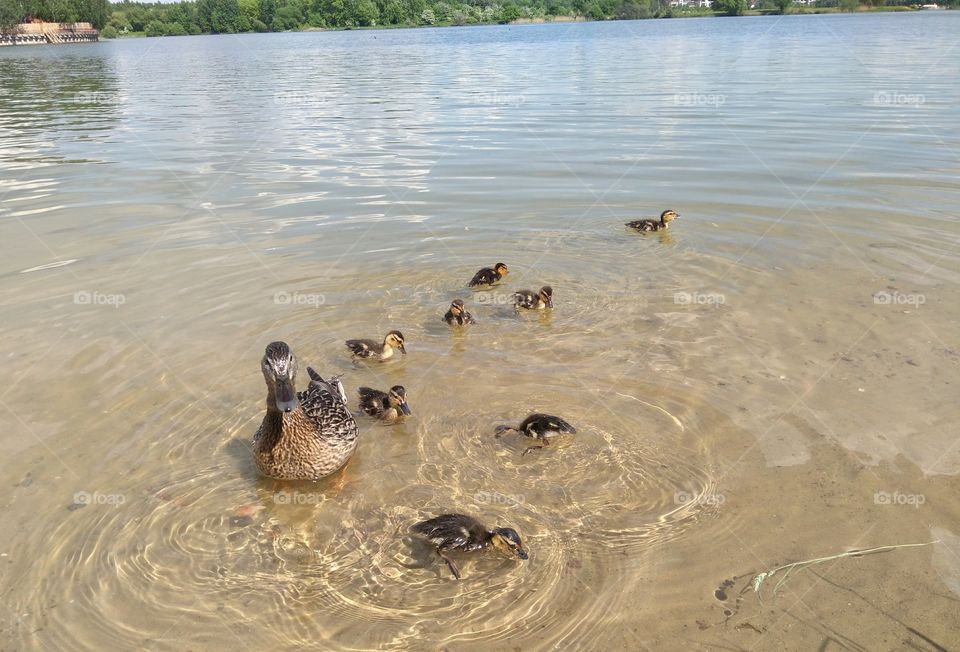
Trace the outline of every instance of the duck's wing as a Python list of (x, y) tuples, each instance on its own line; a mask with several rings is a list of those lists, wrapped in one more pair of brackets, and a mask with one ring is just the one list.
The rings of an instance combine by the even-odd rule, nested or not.
[(311, 384), (315, 384), (335, 395), (339, 396), (344, 404), (348, 403), (346, 392), (341, 380), (341, 375), (332, 376), (329, 380), (324, 380), (321, 375), (312, 368), (308, 366), (307, 371), (311, 380)]
[(423, 521), (412, 526), (411, 531), (424, 536), (437, 544), (441, 544), (446, 548), (462, 548), (467, 547), (471, 544), (473, 539), (483, 540), (486, 530), (476, 519), (462, 514), (445, 514)]
[(360, 387), (358, 391), (360, 398), (360, 409), (370, 416), (376, 416), (382, 413), (388, 403), (389, 397), (387, 393), (368, 387)]
[(357, 356), (363, 358), (370, 357), (377, 354), (377, 350), (379, 347), (378, 343), (373, 340), (365, 339), (352, 339), (345, 342), (346, 346)]
[(358, 430), (357, 424), (347, 406), (340, 381), (336, 379), (334, 384), (325, 381), (314, 371), (311, 375), (311, 381), (306, 389), (298, 394), (302, 410), (309, 420), (313, 422), (319, 437), (327, 439), (335, 439), (352, 440), (356, 438)]
[(633, 229), (646, 232), (659, 230), (660, 224), (659, 222), (651, 219), (645, 219), (641, 220), (637, 220), (626, 223), (626, 226)]
[(527, 417), (521, 425), (519, 430), (537, 436), (542, 436), (553, 432), (569, 434), (575, 434), (576, 430), (572, 425), (562, 418), (552, 415), (537, 413)]
[(521, 290), (514, 293), (515, 303), (518, 307), (529, 308), (533, 307), (535, 304), (537, 299), (537, 295), (531, 291), (527, 290)]
[(495, 273), (492, 268), (482, 268), (474, 275), (469, 284), (469, 286), (473, 286), (489, 284), (493, 283), (496, 279)]

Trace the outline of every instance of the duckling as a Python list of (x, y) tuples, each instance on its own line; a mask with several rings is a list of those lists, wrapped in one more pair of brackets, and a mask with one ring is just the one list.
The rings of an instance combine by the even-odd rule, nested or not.
[(455, 299), (451, 304), (449, 309), (446, 313), (443, 318), (448, 325), (455, 326), (462, 326), (476, 323), (474, 318), (465, 308), (464, 302), (459, 299)]
[(381, 361), (391, 358), (394, 354), (394, 348), (399, 349), (402, 354), (406, 354), (404, 337), (400, 331), (392, 330), (385, 337), (382, 344), (370, 339), (352, 339), (345, 342), (346, 345), (356, 357), (365, 359), (370, 358), (375, 358)]
[(417, 523), (411, 527), (411, 531), (424, 536), (436, 546), (436, 552), (446, 563), (455, 578), (459, 580), (461, 576), (459, 569), (452, 559), (446, 555), (447, 551), (473, 552), (483, 550), (491, 545), (501, 551), (515, 556), (522, 561), (528, 559), (528, 555), (522, 544), (519, 534), (512, 528), (501, 528), (489, 529), (476, 519), (466, 515), (452, 513), (443, 515)]
[(498, 262), (493, 268), (485, 267), (479, 270), (472, 278), (468, 285), (471, 287), (495, 284), (508, 274), (508, 268), (504, 263)]
[(552, 296), (554, 292), (550, 286), (543, 286), (538, 293), (533, 292), (529, 290), (522, 290), (514, 293), (515, 303), (515, 308), (518, 312), (521, 308), (541, 310), (547, 308), (553, 308)]
[(401, 415), (410, 415), (411, 411), (407, 403), (404, 386), (396, 385), (391, 388), (388, 393), (367, 387), (360, 387), (358, 391), (360, 398), (359, 408), (367, 415), (389, 421), (397, 420)]
[(516, 428), (505, 425), (496, 426), (494, 437), (498, 438), (509, 432), (518, 432), (536, 440), (539, 443), (527, 447), (521, 455), (524, 455), (531, 450), (541, 448), (548, 445), (548, 437), (560, 434), (576, 434), (576, 429), (562, 418), (542, 413), (532, 413)]
[(680, 217), (674, 210), (664, 210), (660, 217), (660, 220), (648, 219), (635, 220), (627, 223), (626, 226), (641, 232), (653, 232), (668, 229), (669, 222)]
[(332, 474), (346, 464), (356, 448), (358, 427), (344, 400), (345, 393), (338, 378), (326, 381), (312, 369), (307, 368), (312, 380), (304, 392), (295, 392), (296, 359), (286, 342), (277, 341), (268, 345), (260, 365), (268, 388), (266, 414), (253, 439), (253, 451), (255, 463), (260, 472), (269, 477), (286, 480), (317, 480)]

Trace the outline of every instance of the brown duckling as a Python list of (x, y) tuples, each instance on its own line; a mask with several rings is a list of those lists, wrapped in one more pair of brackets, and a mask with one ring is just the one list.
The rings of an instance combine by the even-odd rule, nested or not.
[(370, 339), (352, 339), (345, 342), (346, 345), (356, 357), (366, 359), (374, 358), (383, 361), (391, 358), (394, 354), (394, 349), (398, 349), (402, 354), (406, 354), (404, 337), (400, 331), (392, 330), (385, 337), (382, 344)]
[(533, 310), (542, 310), (548, 308), (553, 308), (553, 289), (549, 286), (543, 286), (537, 293), (529, 290), (522, 290), (514, 293), (515, 305), (516, 310), (524, 309)]
[(680, 217), (675, 211), (667, 209), (662, 213), (659, 220), (649, 219), (644, 219), (628, 222), (626, 226), (635, 230), (643, 232), (653, 232), (668, 229), (669, 222)]
[(485, 267), (476, 272), (468, 285), (472, 287), (484, 285), (491, 285), (499, 282), (502, 278), (508, 274), (508, 268), (504, 263), (498, 262), (493, 268)]
[(402, 385), (395, 385), (387, 393), (367, 387), (360, 387), (358, 391), (360, 398), (359, 409), (368, 415), (387, 421), (393, 421), (398, 419), (403, 415), (410, 415), (411, 411), (407, 403), (405, 389)]
[(529, 446), (524, 450), (523, 455), (533, 449), (538, 449), (548, 445), (548, 438), (560, 434), (576, 434), (576, 429), (561, 417), (540, 413), (534, 413), (525, 418), (518, 427), (500, 425), (495, 428), (496, 439), (509, 432), (518, 432), (532, 438), (539, 443)]
[(451, 304), (449, 309), (446, 313), (443, 318), (448, 325), (455, 326), (462, 326), (476, 323), (472, 315), (466, 310), (464, 302), (460, 299), (456, 299)]
[(411, 527), (411, 531), (424, 536), (435, 545), (437, 554), (443, 559), (456, 579), (460, 579), (461, 575), (457, 565), (446, 553), (452, 551), (473, 552), (483, 550), (491, 546), (516, 557), (521, 560), (528, 560), (528, 555), (522, 544), (519, 534), (513, 528), (500, 528), (490, 529), (474, 518), (466, 515), (452, 513), (443, 515), (417, 523)]

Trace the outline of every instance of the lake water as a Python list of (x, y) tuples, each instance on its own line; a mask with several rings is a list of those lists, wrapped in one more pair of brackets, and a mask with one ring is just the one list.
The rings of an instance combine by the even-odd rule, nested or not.
[[(145, 39), (0, 51), (0, 304), (5, 383), (0, 390), (4, 532), (0, 536), (0, 650), (604, 649), (951, 649), (960, 646), (960, 409), (958, 403), (960, 291), (960, 12), (923, 12)], [(261, 352), (275, 338), (324, 374), (341, 373), (353, 402), (357, 387), (405, 384), (414, 417), (390, 428), (360, 418), (360, 447), (344, 473), (312, 486), (258, 479), (248, 446), (264, 412)], [(452, 509), (519, 530), (531, 555), (526, 563), (488, 553), (462, 560), (460, 583), (405, 531), (418, 520)], [(525, 456), (523, 441), (493, 438), (494, 425), (518, 422), (530, 411), (556, 412), (579, 432)], [(402, 329), (410, 355), (375, 367), (352, 364), (341, 341)], [(870, 547), (930, 542), (934, 545), (829, 561), (764, 584), (762, 602), (749, 585), (754, 574), (783, 564)], [(553, 285), (556, 307), (550, 314), (515, 316), (507, 302), (513, 289)], [(669, 208), (682, 215), (663, 236), (629, 233), (622, 223)], [(477, 293), (464, 287), (475, 270), (499, 260), (512, 270), (499, 289)], [(439, 316), (460, 296), (480, 322), (465, 334), (450, 333)]]

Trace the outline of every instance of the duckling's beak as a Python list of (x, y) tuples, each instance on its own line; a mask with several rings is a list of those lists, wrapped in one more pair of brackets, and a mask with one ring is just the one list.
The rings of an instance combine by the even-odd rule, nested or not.
[(528, 553), (522, 548), (518, 548), (514, 549), (514, 551), (517, 556), (520, 560), (528, 560)]
[(552, 297), (548, 297), (545, 302), (546, 306), (547, 307), (552, 309), (554, 307), (553, 304)]
[(276, 394), (276, 405), (279, 410), (286, 413), (292, 412), (297, 406), (297, 396), (292, 382), (288, 379), (284, 378), (277, 379)]
[(411, 410), (408, 405), (406, 401), (405, 401), (400, 404), (400, 409), (404, 415), (409, 415), (411, 414)]
[(399, 350), (400, 350), (402, 354), (406, 355), (407, 351), (406, 353), (405, 345), (402, 343), (400, 343), (399, 346)]

